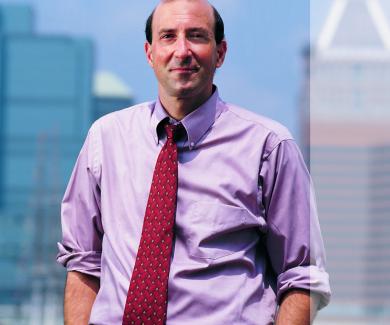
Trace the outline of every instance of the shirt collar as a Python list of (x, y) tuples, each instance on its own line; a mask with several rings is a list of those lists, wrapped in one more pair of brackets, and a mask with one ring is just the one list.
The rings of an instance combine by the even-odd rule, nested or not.
[[(221, 108), (218, 102), (220, 101), (217, 86), (214, 91), (207, 101), (185, 117), (180, 121), (186, 130), (187, 136), (187, 146), (191, 149), (193, 149), (219, 116), (221, 113)], [(159, 141), (158, 127), (164, 119), (169, 118), (174, 122), (175, 122), (167, 113), (163, 107), (159, 99), (155, 103), (152, 115), (151, 124), (153, 135), (157, 145)]]

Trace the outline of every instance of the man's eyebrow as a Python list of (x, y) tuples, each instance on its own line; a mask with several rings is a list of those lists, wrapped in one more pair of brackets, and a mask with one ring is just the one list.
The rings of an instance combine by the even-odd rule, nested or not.
[[(186, 32), (198, 32), (209, 33), (209, 32), (206, 28), (200, 27), (194, 27), (186, 30)], [(158, 31), (159, 34), (166, 33), (172, 33), (177, 31), (176, 29), (172, 28), (163, 28)]]
[(171, 28), (165, 28), (158, 31), (159, 34), (166, 33), (171, 33), (176, 31), (175, 29)]

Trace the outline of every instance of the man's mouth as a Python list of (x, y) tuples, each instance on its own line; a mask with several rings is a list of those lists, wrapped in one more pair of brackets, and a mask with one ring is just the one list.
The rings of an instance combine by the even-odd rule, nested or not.
[(182, 73), (190, 73), (197, 72), (199, 69), (199, 67), (174, 67), (176, 68), (171, 68), (170, 71), (172, 71)]

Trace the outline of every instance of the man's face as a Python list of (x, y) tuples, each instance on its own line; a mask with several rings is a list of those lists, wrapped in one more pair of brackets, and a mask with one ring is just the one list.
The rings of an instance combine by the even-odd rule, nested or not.
[(145, 48), (149, 64), (153, 68), (159, 83), (159, 94), (172, 97), (183, 98), (197, 96), (207, 96), (211, 94), (214, 73), (216, 68), (222, 65), (226, 51), (226, 42), (216, 45), (214, 31), (214, 18), (213, 11), (207, 1), (172, 1), (160, 4), (154, 14), (152, 28), (152, 44), (146, 42)]

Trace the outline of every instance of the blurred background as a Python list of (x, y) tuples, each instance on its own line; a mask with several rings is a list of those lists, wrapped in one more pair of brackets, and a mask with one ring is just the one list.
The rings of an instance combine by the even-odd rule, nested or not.
[[(317, 194), (317, 200), (328, 260), (328, 265), (333, 293), (332, 303), (322, 316), (333, 324), (390, 324), (390, 91), (390, 0), (334, 0), (326, 10), (327, 14), (318, 34), (312, 40), (307, 58), (307, 65), (310, 69), (308, 97), (305, 104), (310, 117), (308, 142), (310, 167)], [(311, 6), (311, 23), (317, 20), (317, 6)]]
[[(390, 324), (390, 316), (390, 21), (390, 0), (303, 0), (299, 1), (213, 0), (224, 19), (229, 50), (224, 66), (217, 72), (216, 81), (222, 98), (279, 121), (290, 129), (300, 145), (314, 181), (333, 294), (331, 304), (320, 312), (315, 324)], [(104, 114), (141, 102), (156, 99), (157, 84), (144, 56), (144, 22), (157, 2), (85, 0), (54, 1), (50, 0), (0, 1), (0, 324), (62, 324), (62, 301), (65, 270), (55, 262), (56, 242), (61, 239), (60, 216), (60, 202), (73, 166), (87, 131), (92, 122)]]

